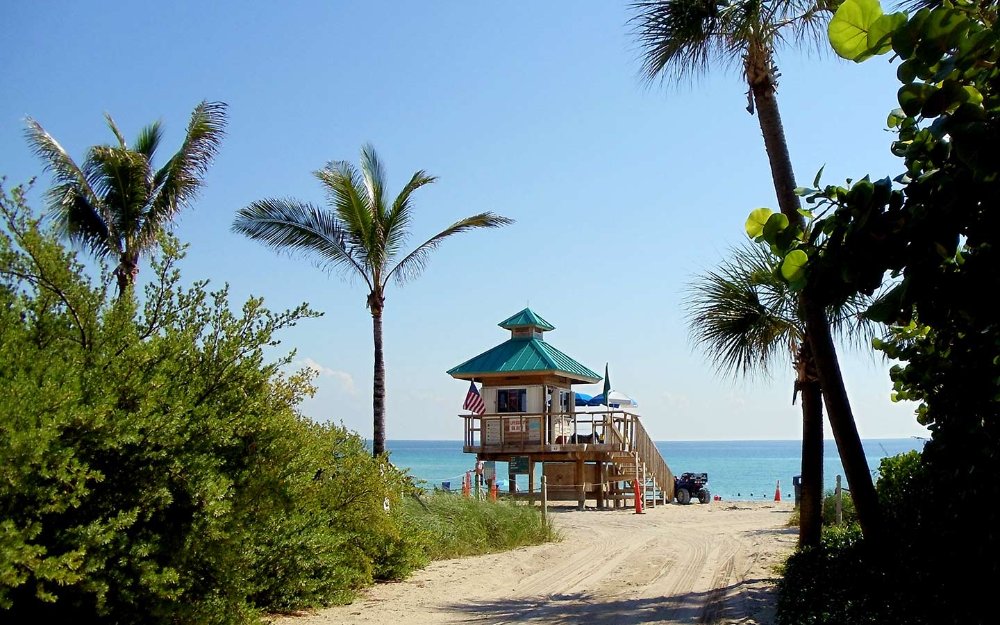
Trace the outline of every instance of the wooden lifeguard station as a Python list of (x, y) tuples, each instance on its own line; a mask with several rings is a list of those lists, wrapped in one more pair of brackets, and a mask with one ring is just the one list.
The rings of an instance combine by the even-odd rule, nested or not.
[(534, 499), (537, 465), (541, 462), (550, 500), (576, 500), (582, 509), (587, 499), (595, 499), (598, 507), (621, 506), (634, 498), (637, 486), (647, 504), (670, 501), (674, 494), (673, 475), (640, 421), (638, 413), (627, 406), (603, 406), (595, 410), (578, 411), (573, 384), (595, 384), (603, 377), (544, 341), (544, 332), (556, 329), (528, 307), (497, 325), (510, 331), (509, 339), (447, 371), (453, 378), (482, 383), (481, 394), (486, 407), (483, 414), (461, 414), (464, 424), (464, 453), (475, 453), (478, 460), (508, 462), (511, 494), (515, 493), (514, 473), (527, 473), (529, 486), (527, 497)]

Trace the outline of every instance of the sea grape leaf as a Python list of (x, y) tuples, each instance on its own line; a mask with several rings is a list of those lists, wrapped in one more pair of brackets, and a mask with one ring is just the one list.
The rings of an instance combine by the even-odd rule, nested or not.
[(871, 56), (869, 40), (869, 33), (875, 22), (884, 14), (878, 0), (845, 0), (838, 8), (831, 20), (828, 27), (828, 33), (832, 47), (837, 54), (843, 58), (859, 62)]
[(800, 249), (790, 251), (792, 252), (785, 256), (781, 264), (781, 273), (783, 278), (789, 282), (795, 282), (801, 280), (805, 272), (805, 267), (808, 262), (808, 255)]
[(888, 52), (891, 48), (891, 39), (894, 31), (906, 22), (906, 15), (900, 12), (889, 14), (884, 14), (878, 17), (871, 26), (867, 34), (868, 54), (873, 55), (880, 55)]
[(759, 208), (752, 211), (745, 222), (745, 230), (748, 236), (752, 239), (756, 239), (762, 235), (764, 227), (773, 212), (770, 208)]

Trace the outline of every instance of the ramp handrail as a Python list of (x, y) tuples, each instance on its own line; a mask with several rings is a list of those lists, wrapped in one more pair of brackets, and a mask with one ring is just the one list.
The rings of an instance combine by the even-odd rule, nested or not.
[(633, 417), (631, 425), (634, 449), (645, 464), (648, 472), (652, 474), (659, 488), (664, 494), (665, 499), (673, 499), (674, 482), (672, 473), (659, 451), (638, 418), (634, 415), (629, 415)]

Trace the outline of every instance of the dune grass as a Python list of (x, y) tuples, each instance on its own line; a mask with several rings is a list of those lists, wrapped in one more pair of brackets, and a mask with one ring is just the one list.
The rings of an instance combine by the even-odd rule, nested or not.
[(435, 491), (416, 498), (407, 499), (405, 512), (410, 526), (417, 531), (424, 550), (430, 560), (444, 559), (499, 552), (523, 546), (539, 544), (558, 539), (557, 533), (543, 522), (540, 508), (509, 500), (487, 501), (463, 497), (458, 494)]

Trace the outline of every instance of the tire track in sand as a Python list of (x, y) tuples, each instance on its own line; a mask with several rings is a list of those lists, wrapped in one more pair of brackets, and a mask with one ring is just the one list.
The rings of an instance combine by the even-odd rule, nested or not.
[(735, 560), (742, 543), (729, 537), (712, 531), (688, 530), (684, 537), (678, 537), (677, 541), (684, 549), (683, 553), (679, 552), (675, 567), (667, 572), (658, 580), (643, 589), (642, 596), (649, 599), (661, 599), (662, 603), (656, 611), (656, 617), (664, 622), (713, 622), (703, 620), (707, 612), (712, 620), (721, 613), (722, 601), (727, 597), (727, 587), (731, 578)]
[[(620, 550), (613, 539), (615, 535), (612, 527), (604, 527), (589, 533), (584, 548), (564, 559), (549, 562), (546, 568), (523, 579), (516, 587), (518, 593), (528, 596), (550, 596), (575, 592), (586, 592), (589, 588), (589, 583), (604, 576), (628, 555)], [(576, 542), (571, 536), (566, 542)], [(599, 566), (594, 567), (594, 562), (602, 562)]]

